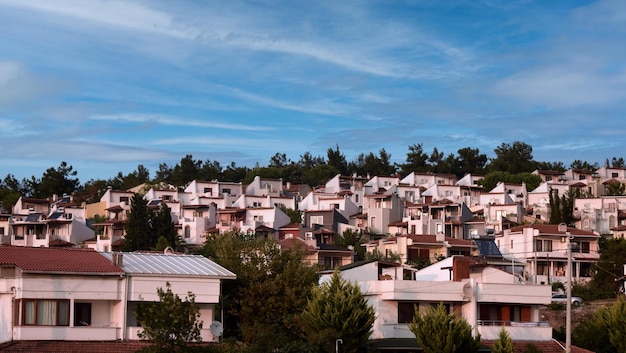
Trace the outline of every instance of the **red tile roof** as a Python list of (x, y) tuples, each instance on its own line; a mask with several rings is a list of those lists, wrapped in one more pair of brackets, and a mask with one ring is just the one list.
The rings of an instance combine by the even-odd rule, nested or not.
[[(593, 237), (597, 238), (601, 237), (593, 232), (570, 227), (567, 227), (566, 231), (560, 230), (559, 229), (559, 225), (553, 224), (530, 224), (511, 228), (509, 232), (521, 232), (525, 228), (533, 228), (539, 231), (539, 235), (548, 234), (560, 234), (564, 235), (567, 230), (571, 235), (578, 236)], [(503, 234), (502, 230), (499, 234)]]
[[(528, 351), (529, 345), (533, 345), (537, 348), (539, 348), (541, 352), (546, 353), (561, 353), (565, 351), (565, 343), (560, 342), (553, 340), (549, 341), (513, 341), (514, 353), (523, 353)], [(575, 346), (571, 345), (571, 353), (595, 353), (592, 351)], [(488, 347), (492, 348), (496, 340), (481, 340), (481, 344)]]
[[(133, 353), (143, 348), (150, 346), (150, 343), (146, 341), (13, 341), (0, 344), (0, 352), (15, 353), (35, 352), (58, 353), (82, 353), (86, 352), (95, 353)], [(189, 347), (207, 347), (215, 343), (202, 342), (200, 343), (190, 343)]]
[(119, 267), (114, 265), (108, 260), (93, 249), (69, 248), (45, 248), (5, 246), (0, 246), (0, 265), (13, 265), (20, 268), (25, 272), (75, 273), (88, 274), (122, 274), (123, 270)]

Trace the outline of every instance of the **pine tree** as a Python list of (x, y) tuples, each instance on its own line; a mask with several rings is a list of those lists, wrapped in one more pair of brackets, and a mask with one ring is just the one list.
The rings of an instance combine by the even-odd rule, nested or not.
[(152, 212), (148, 209), (147, 202), (141, 195), (136, 193), (131, 199), (131, 207), (125, 226), (125, 232), (126, 232), (122, 246), (122, 251), (150, 250), (156, 246), (157, 241), (152, 228), (153, 219)]
[(511, 337), (506, 330), (502, 328), (499, 333), (498, 339), (494, 343), (492, 349), (492, 353), (514, 353), (514, 348)]
[(472, 328), (464, 318), (458, 316), (454, 313), (448, 313), (446, 307), (441, 303), (436, 307), (430, 307), (424, 313), (417, 312), (412, 323), (409, 324), (409, 328), (415, 335), (418, 343), (425, 353), (432, 353), (477, 352), (480, 347), (480, 335), (472, 337)]
[(341, 352), (353, 353), (367, 341), (372, 332), (372, 327), (376, 317), (374, 309), (368, 304), (358, 285), (343, 279), (336, 269), (329, 281), (314, 290), (312, 298), (307, 303), (302, 315), (303, 323), (308, 332), (310, 342), (321, 346), (328, 352), (334, 352), (337, 339), (342, 339)]
[[(178, 234), (175, 227), (174, 223), (172, 221), (170, 208), (165, 204), (163, 204), (158, 213), (154, 217), (153, 227), (154, 235), (158, 242), (161, 237), (165, 238), (169, 247), (176, 248), (178, 244)], [(163, 246), (163, 241), (161, 241), (161, 242)], [(162, 248), (157, 250), (163, 250)]]

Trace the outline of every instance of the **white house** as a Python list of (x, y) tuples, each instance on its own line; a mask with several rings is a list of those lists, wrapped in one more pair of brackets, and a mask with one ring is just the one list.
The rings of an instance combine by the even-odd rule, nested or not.
[(599, 260), (599, 234), (589, 231), (568, 227), (564, 225), (540, 224), (531, 224), (507, 229), (496, 234), (495, 241), (502, 254), (523, 262), (527, 263), (527, 276), (530, 281), (541, 284), (550, 284), (556, 282), (567, 283), (568, 242), (576, 245), (572, 250), (572, 278), (576, 281), (587, 281), (591, 279), (592, 273), (592, 265)]
[[(412, 277), (403, 275), (405, 271), (404, 267), (376, 261), (350, 265), (340, 268), (342, 277), (359, 285), (368, 302), (375, 310), (377, 315), (373, 327), (372, 340), (394, 338), (415, 338), (414, 334), (410, 331), (408, 325), (413, 319), (416, 310), (422, 310), (430, 306), (443, 303), (447, 309), (463, 316), (484, 340), (496, 340), (500, 330), (504, 325), (513, 340), (547, 341), (552, 339), (552, 329), (547, 322), (542, 322), (539, 313), (540, 306), (549, 304), (551, 299), (551, 287), (546, 285), (522, 284), (516, 276), (479, 261), (463, 256), (452, 256), (415, 273), (415, 280), (402, 279)], [(325, 274), (319, 281), (327, 281), (331, 274)]]
[(190, 290), (196, 295), (196, 304), (200, 307), (201, 319), (205, 324), (201, 334), (204, 341), (214, 341), (218, 339), (209, 332), (209, 324), (217, 318), (216, 307), (219, 302), (221, 280), (236, 278), (233, 273), (201, 256), (166, 254), (118, 253), (99, 253), (92, 249), (70, 248), (41, 248), (0, 246), (0, 343), (13, 340), (71, 340), (110, 341), (136, 339), (138, 330), (133, 311), (142, 301), (158, 301), (157, 288), (164, 288), (169, 281), (173, 292), (184, 298)]

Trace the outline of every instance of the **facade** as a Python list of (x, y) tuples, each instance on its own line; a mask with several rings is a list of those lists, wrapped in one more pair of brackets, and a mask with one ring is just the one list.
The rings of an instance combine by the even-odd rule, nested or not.
[(572, 281), (587, 281), (592, 277), (591, 266), (599, 260), (599, 234), (562, 225), (540, 224), (533, 224), (508, 229), (496, 234), (495, 242), (504, 255), (527, 264), (526, 275), (528, 281), (539, 284), (549, 284), (557, 282), (567, 283), (567, 271), (568, 245), (571, 241), (575, 246), (572, 251)]
[[(219, 301), (221, 280), (235, 278), (233, 273), (201, 256), (131, 253), (99, 253), (91, 249), (60, 248), (37, 248), (2, 246), (0, 250), (0, 329), (0, 342), (27, 340), (49, 340), (108, 341), (136, 339), (138, 330), (133, 311), (143, 301), (158, 301), (157, 288), (164, 288), (169, 281), (172, 291), (184, 298), (190, 290), (196, 295), (196, 303), (200, 306), (201, 320), (208, 323), (219, 317), (215, 308)], [(216, 341), (218, 337), (213, 337), (205, 324), (202, 334), (203, 341)]]
[[(542, 322), (539, 313), (540, 306), (550, 304), (551, 287), (546, 285), (522, 284), (512, 275), (483, 262), (479, 262), (463, 256), (453, 256), (421, 270), (413, 276), (405, 275), (406, 269), (401, 266), (374, 261), (351, 265), (340, 269), (342, 277), (359, 285), (369, 304), (373, 306), (377, 315), (370, 339), (411, 338), (415, 337), (408, 327), (414, 316), (416, 307), (420, 310), (430, 306), (442, 303), (450, 310), (464, 317), (481, 337), (485, 340), (497, 339), (500, 330), (504, 325), (513, 340), (547, 341), (552, 339), (552, 329), (547, 322)], [(326, 281), (331, 274), (325, 274), (320, 281)]]
[(445, 257), (449, 257), (455, 255), (474, 255), (476, 252), (476, 247), (471, 240), (456, 239), (443, 236), (443, 234), (437, 235), (418, 235), (411, 234), (407, 235), (401, 235), (369, 242), (364, 244), (366, 251), (371, 253), (376, 251), (385, 256), (392, 254), (399, 255), (401, 264), (418, 264), (433, 263), (438, 261)]

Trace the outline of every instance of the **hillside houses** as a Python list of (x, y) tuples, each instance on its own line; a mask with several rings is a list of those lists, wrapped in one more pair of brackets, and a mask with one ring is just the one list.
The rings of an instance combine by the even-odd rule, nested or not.
[[(460, 179), (448, 174), (412, 173), (406, 176), (377, 176), (369, 177), (337, 175), (318, 188), (286, 184), (282, 180), (255, 177), (249, 185), (229, 182), (193, 180), (181, 189), (170, 185), (140, 186), (132, 190), (142, 192), (150, 208), (156, 212), (165, 204), (169, 208), (179, 236), (188, 247), (202, 246), (207, 234), (239, 231), (279, 240), (285, 232), (281, 228), (292, 226), (292, 221), (280, 208), (296, 210), (302, 214), (300, 229), (294, 236), (302, 240), (315, 239), (321, 244), (329, 244), (328, 239), (347, 230), (363, 233), (365, 241), (375, 242), (398, 236), (429, 236), (446, 240), (469, 240), (492, 229), (499, 234), (523, 224), (547, 222), (550, 215), (550, 191), (562, 195), (571, 190), (584, 190), (589, 197), (576, 199), (574, 213), (577, 228), (596, 234), (624, 234), (620, 227), (626, 225), (626, 196), (607, 196), (592, 194), (604, 191), (602, 184), (610, 180), (625, 180), (626, 173), (620, 168), (601, 168), (596, 173), (574, 170), (564, 172), (534, 171), (544, 182), (534, 190), (527, 190), (525, 184), (498, 183), (492, 190), (485, 190), (478, 183), (480, 176), (469, 174)], [(97, 203), (77, 205), (71, 203), (71, 196), (42, 199), (20, 198), (9, 213), (0, 216), (0, 230), (4, 244), (23, 246), (84, 246), (106, 252), (118, 250), (124, 238), (126, 221), (134, 191), (108, 189)], [(99, 220), (88, 224), (87, 220), (95, 217)]]
[[(503, 324), (515, 340), (549, 341), (553, 330), (540, 317), (539, 307), (550, 303), (551, 283), (566, 282), (567, 243), (577, 243), (573, 256), (573, 280), (586, 282), (590, 277), (590, 265), (599, 260), (598, 247), (602, 236), (623, 236), (626, 232), (626, 197), (600, 195), (575, 201), (576, 228), (545, 224), (550, 214), (549, 193), (555, 189), (561, 194), (580, 186), (582, 179), (570, 180), (567, 173), (558, 174), (539, 172), (544, 181), (537, 189), (527, 190), (525, 184), (499, 183), (490, 191), (477, 184), (480, 176), (468, 175), (458, 180), (450, 175), (412, 173), (403, 179), (398, 176), (377, 176), (370, 178), (337, 175), (318, 188), (286, 185), (279, 179), (254, 178), (251, 184), (195, 180), (180, 189), (163, 185), (142, 190), (149, 209), (155, 212), (167, 205), (178, 233), (189, 249), (202, 246), (208, 234), (240, 232), (277, 240), (282, 249), (302, 249), (307, 262), (329, 270), (339, 267), (347, 278), (356, 280), (377, 313), (372, 340), (412, 337), (407, 325), (415, 311), (443, 301), (446, 307), (468, 319), (485, 340), (494, 340)], [(106, 258), (107, 269), (97, 277), (111, 288), (96, 296), (91, 275), (84, 275), (85, 293), (46, 293), (56, 297), (68, 297), (67, 323), (44, 330), (48, 336), (61, 332), (73, 339), (84, 332), (106, 340), (136, 339), (137, 324), (121, 307), (131, 310), (142, 299), (153, 300), (157, 281), (139, 262), (163, 267), (157, 275), (179, 284), (182, 292), (191, 288), (197, 294), (196, 274), (179, 275), (169, 262), (177, 260), (176, 256), (123, 253), (124, 266), (116, 265), (115, 260), (125, 235), (125, 227), (134, 191), (108, 189), (98, 202), (89, 205), (73, 203), (71, 196), (37, 199), (21, 198), (9, 213), (0, 215), (0, 231), (6, 250), (15, 248), (80, 251)], [(362, 234), (364, 250), (369, 253), (377, 253), (388, 259), (355, 262), (355, 248), (335, 245), (335, 240), (347, 230)], [(200, 280), (211, 288), (200, 294), (203, 315), (215, 318), (219, 281), (234, 277), (229, 272)], [(12, 328), (3, 327), (3, 335), (17, 339), (31, 339), (37, 330), (20, 323)], [(71, 285), (77, 281), (69, 273), (43, 273), (41, 278), (64, 286), (66, 278)], [(91, 325), (86, 329), (79, 324), (87, 304), (99, 315), (90, 317)], [(593, 184), (592, 190), (601, 191), (602, 180), (583, 172), (585, 188)], [(294, 223), (283, 208), (299, 211), (302, 221)], [(487, 234), (492, 247), (484, 248), (482, 235)], [(209, 341), (218, 340), (205, 330), (202, 337)], [(133, 292), (124, 292), (120, 285), (132, 285)], [(31, 300), (29, 292), (21, 295), (20, 300)], [(87, 221), (97, 215), (97, 224)]]

